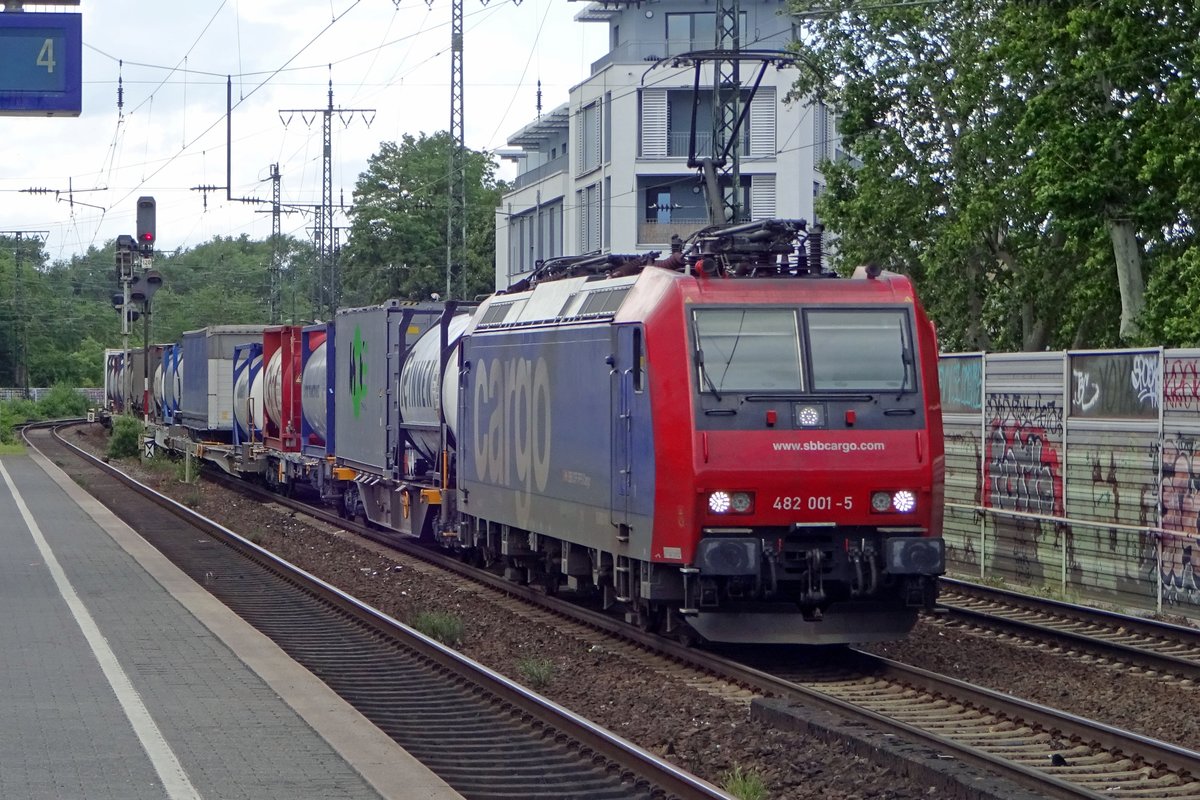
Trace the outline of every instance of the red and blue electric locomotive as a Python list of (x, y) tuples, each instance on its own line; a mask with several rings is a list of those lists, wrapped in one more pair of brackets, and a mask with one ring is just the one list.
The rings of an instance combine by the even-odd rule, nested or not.
[[(775, 220), (701, 231), (666, 257), (609, 255), (554, 259), (526, 280), (478, 305), (399, 303), (338, 311), (333, 322), (304, 329), (266, 329), (259, 351), (243, 345), (200, 348), (199, 331), (187, 367), (242, 387), (226, 401), (259, 427), (225, 412), (197, 416), (203, 425), (180, 439), (168, 425), (155, 434), (160, 446), (190, 448), (231, 473), (261, 475), (285, 490), (302, 481), (348, 516), (361, 516), (378, 528), (460, 549), (518, 581), (589, 596), (646, 628), (716, 642), (829, 644), (898, 638), (936, 598), (936, 577), (943, 572), (943, 450), (935, 333), (907, 278), (864, 268), (847, 280), (820, 268), (819, 232), (809, 235), (800, 221)], [(213, 403), (211, 392), (182, 381), (182, 405)], [(212, 443), (222, 425), (234, 429), (227, 449)], [(256, 374), (280, 385), (256, 393)]]
[[(356, 482), (358, 509), (376, 524), (468, 550), (504, 568), (511, 577), (555, 590), (590, 591), (640, 625), (721, 642), (837, 643), (895, 638), (912, 628), (918, 609), (932, 605), (945, 558), (941, 535), (943, 452), (934, 331), (905, 277), (865, 270), (850, 280), (823, 271), (805, 246), (803, 224), (776, 220), (701, 235), (663, 261), (613, 256), (548, 262), (532, 279), (469, 310), (451, 308), (415, 327), (411, 312), (395, 327), (423, 333), (412, 346), (401, 346), (395, 428), (401, 432), (392, 475), (374, 472)], [(338, 407), (338, 441), (352, 415)], [(369, 385), (358, 391), (363, 403), (384, 392)], [(341, 326), (339, 343), (363, 334)], [(350, 437), (380, 436), (378, 426)]]

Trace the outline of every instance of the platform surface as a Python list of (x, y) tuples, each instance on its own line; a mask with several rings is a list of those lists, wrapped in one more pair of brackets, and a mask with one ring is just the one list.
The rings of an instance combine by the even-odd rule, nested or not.
[(439, 800), (460, 797), (304, 668), (208, 594), (45, 458), (35, 455), (0, 457), (0, 715), (0, 797), (30, 800), (146, 800), (207, 798), (213, 800), (326, 800), (380, 798)]

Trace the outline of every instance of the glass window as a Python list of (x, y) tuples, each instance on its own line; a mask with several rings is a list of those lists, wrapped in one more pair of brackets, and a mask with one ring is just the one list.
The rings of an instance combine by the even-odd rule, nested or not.
[(853, 391), (915, 391), (917, 387), (909, 315), (907, 309), (886, 309), (874, 310), (852, 309), (840, 310), (807, 310), (804, 315), (812, 366), (811, 383), (812, 390)]
[(789, 309), (726, 309), (698, 309), (693, 312), (697, 345), (702, 357), (700, 385), (702, 391), (749, 391), (794, 392), (803, 390), (796, 311)]

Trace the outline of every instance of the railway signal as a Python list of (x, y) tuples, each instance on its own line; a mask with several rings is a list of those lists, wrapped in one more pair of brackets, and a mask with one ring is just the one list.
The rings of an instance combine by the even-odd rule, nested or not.
[(154, 198), (149, 196), (138, 197), (137, 204), (137, 242), (143, 254), (149, 254), (153, 252), (156, 235), (156, 203)]

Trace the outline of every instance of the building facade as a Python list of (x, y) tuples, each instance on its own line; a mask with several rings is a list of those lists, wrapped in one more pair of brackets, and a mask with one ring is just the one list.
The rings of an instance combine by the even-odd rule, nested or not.
[[(579, 23), (608, 24), (610, 51), (591, 65), (591, 74), (571, 89), (568, 101), (510, 136), (504, 156), (518, 161), (518, 175), (496, 212), (496, 287), (503, 288), (531, 273), (538, 261), (560, 255), (597, 252), (638, 253), (667, 249), (672, 234), (686, 235), (708, 224), (708, 208), (699, 171), (687, 165), (695, 114), (695, 152), (699, 158), (712, 155), (713, 62), (702, 64), (698, 93), (694, 66), (673, 64), (671, 56), (714, 48), (716, 19), (712, 4), (696, 0), (662, 0), (634, 5), (591, 3), (575, 17)], [(797, 75), (796, 68), (769, 66), (750, 104), (739, 134), (742, 218), (751, 219), (778, 217), (814, 219), (813, 200), (824, 189), (819, 162), (837, 157), (833, 115), (818, 102), (783, 102)], [(796, 37), (795, 23), (780, 0), (741, 0), (740, 38), (742, 51), (785, 50)], [(759, 62), (749, 61), (740, 65), (744, 99), (759, 70)]]

